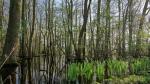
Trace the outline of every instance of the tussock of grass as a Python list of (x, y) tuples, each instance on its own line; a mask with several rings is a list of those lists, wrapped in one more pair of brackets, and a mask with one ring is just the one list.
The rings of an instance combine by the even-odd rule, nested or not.
[[(129, 65), (128, 67), (129, 63), (129, 62), (120, 60), (110, 60), (108, 61), (109, 69), (109, 76), (110, 74), (111, 78), (106, 80), (112, 81), (115, 82), (111, 84), (118, 84), (118, 82), (120, 82), (119, 84), (128, 84), (128, 83), (132, 84), (140, 82), (138, 83), (148, 84), (145, 82), (150, 80), (150, 78), (148, 78), (146, 77), (150, 75), (148, 72), (149, 70), (150, 72), (150, 60), (145, 58), (142, 59), (135, 59), (130, 62), (131, 63), (130, 66), (131, 64), (131, 69), (133, 73), (132, 74), (134, 75), (129, 75)], [(104, 70), (105, 70), (104, 68), (105, 62), (102, 62), (95, 61), (91, 62), (77, 63), (74, 63), (70, 64), (67, 71), (68, 71), (67, 74), (68, 75), (67, 79), (72, 81), (77, 80), (77, 79), (79, 75), (84, 77), (85, 79), (89, 80), (93, 78), (93, 74), (96, 73), (97, 79), (97, 80), (102, 81), (104, 78)], [(95, 70), (94, 72), (94, 68), (96, 68)], [(143, 83), (144, 82), (146, 83)]]

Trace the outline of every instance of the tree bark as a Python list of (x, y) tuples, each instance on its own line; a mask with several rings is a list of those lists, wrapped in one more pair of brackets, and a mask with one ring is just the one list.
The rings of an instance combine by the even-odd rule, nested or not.
[[(17, 61), (16, 60), (17, 51), (18, 41), (18, 35), (20, 26), (21, 14), (21, 0), (10, 0), (10, 4), (9, 19), (7, 32), (5, 42), (4, 48), (3, 49), (2, 60), (5, 60), (0, 62), (2, 62), (2, 64), (4, 64), (1, 70), (2, 78), (4, 82), (4, 84), (10, 84), (9, 80), (13, 81), (12, 82), (12, 84), (16, 84), (16, 80), (15, 71), (18, 65)], [(9, 57), (8, 58), (8, 59), (5, 58)], [(10, 75), (11, 79), (9, 77)], [(5, 62), (7, 63), (4, 63)]]

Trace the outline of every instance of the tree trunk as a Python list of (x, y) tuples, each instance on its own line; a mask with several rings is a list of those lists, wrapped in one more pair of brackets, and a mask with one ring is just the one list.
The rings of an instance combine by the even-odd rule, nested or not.
[(118, 7), (119, 15), (118, 22), (119, 20), (118, 25), (118, 38), (117, 42), (118, 42), (117, 48), (118, 56), (121, 56), (121, 0), (118, 0)]
[(125, 45), (126, 39), (126, 32), (125, 34), (126, 30), (126, 25), (127, 21), (128, 9), (128, 5), (123, 15), (123, 22), (122, 35), (122, 50), (121, 54), (122, 58), (125, 58), (126, 56), (126, 47), (125, 49), (126, 43)]
[(99, 50), (100, 46), (100, 38), (101, 40), (100, 35), (100, 12), (101, 4), (101, 0), (98, 0), (97, 13), (97, 26), (96, 39), (96, 47), (95, 58), (99, 57), (97, 58), (99, 58), (100, 54), (99, 53), (100, 48)]
[(129, 56), (130, 56), (134, 55), (131, 53), (133, 53), (132, 44), (133, 46), (132, 39), (132, 31), (133, 33), (132, 24), (134, 19), (133, 16), (133, 12), (132, 8), (133, 6), (132, 5), (133, 1), (132, 0), (128, 0), (129, 8), (129, 40), (128, 45), (129, 47), (128, 52)]
[(20, 49), (19, 56), (20, 54), (21, 64), (21, 68), (20, 66), (21, 70), (21, 84), (26, 84), (27, 69), (27, 52), (25, 44), (27, 38), (26, 37), (26, 31), (27, 23), (26, 18), (25, 18), (27, 13), (26, 10), (26, 0), (23, 0), (22, 3), (22, 33), (20, 45), (21, 48)]
[(33, 9), (32, 14), (33, 15), (32, 18), (32, 28), (31, 28), (29, 40), (29, 44), (28, 49), (29, 47), (28, 52), (28, 80), (29, 84), (33, 84), (32, 77), (32, 73), (31, 69), (32, 65), (31, 67), (32, 63), (32, 41), (34, 33), (34, 28), (35, 30), (34, 26), (35, 28), (35, 10), (36, 0), (33, 0), (33, 4), (31, 5), (33, 5)]
[(143, 52), (142, 45), (142, 38), (143, 26), (146, 14), (146, 12), (148, 8), (148, 4), (149, 0), (146, 0), (145, 4), (143, 9), (142, 16), (140, 19), (139, 29), (138, 30), (136, 42), (136, 55), (133, 57), (137, 57), (135, 58), (140, 57), (142, 56), (142, 50)]
[[(78, 52), (76, 54), (78, 60), (81, 61), (83, 58), (82, 53), (83, 55), (82, 49), (86, 49), (83, 47), (86, 47), (82, 45), (82, 41), (84, 40), (85, 40), (86, 32), (86, 26), (88, 19), (88, 13), (90, 9), (91, 1), (93, 0), (89, 0), (89, 4), (88, 5), (88, 0), (85, 0), (84, 5), (84, 9), (83, 20), (83, 24), (81, 29), (79, 33), (78, 44)], [(84, 42), (85, 42), (86, 41), (84, 41)]]
[(104, 78), (107, 79), (109, 78), (108, 63), (109, 62), (107, 62), (110, 55), (110, 4), (111, 0), (107, 0), (106, 3), (106, 23), (105, 36), (105, 54), (104, 61), (105, 59), (105, 64), (104, 69), (105, 67), (104, 75), (105, 73)]
[[(0, 53), (1, 53), (3, 53), (2, 52), (3, 42), (3, 2), (4, 4), (3, 0), (0, 0)], [(0, 59), (1, 57), (1, 55), (2, 54), (0, 54)]]
[[(3, 49), (2, 60), (6, 60), (5, 61), (1, 61), (2, 63), (3, 64), (4, 64), (1, 70), (2, 78), (4, 82), (4, 84), (10, 84), (9, 80), (13, 81), (12, 82), (12, 84), (16, 84), (16, 76), (15, 71), (18, 65), (18, 63), (16, 61), (17, 50), (18, 42), (18, 35), (20, 26), (21, 12), (21, 0), (10, 0), (10, 4), (9, 19), (7, 32), (5, 42), (4, 48)], [(7, 58), (9, 59), (6, 59)], [(4, 63), (5, 62), (7, 63)]]
[[(0, 0), (0, 47), (2, 47), (2, 37), (3, 31), (2, 33), (3, 25), (3, 0)], [(1, 53), (1, 48), (0, 51)]]

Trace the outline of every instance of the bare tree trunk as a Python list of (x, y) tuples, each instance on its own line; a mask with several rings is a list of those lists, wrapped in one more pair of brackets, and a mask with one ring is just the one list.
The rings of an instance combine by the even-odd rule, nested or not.
[(32, 77), (32, 73), (31, 69), (32, 65), (31, 67), (32, 63), (32, 41), (34, 33), (35, 25), (35, 10), (36, 0), (33, 0), (33, 5), (32, 3), (33, 7), (33, 9), (32, 16), (33, 14), (32, 19), (32, 28), (31, 28), (29, 40), (29, 44), (28, 49), (29, 47), (28, 52), (28, 80), (29, 84), (33, 84)]
[(133, 53), (133, 39), (132, 41), (133, 28), (132, 29), (133, 25), (133, 19), (134, 21), (133, 12), (133, 0), (128, 0), (129, 9), (129, 13), (128, 18), (129, 16), (128, 20), (129, 18), (129, 35), (128, 48), (128, 54), (129, 58), (128, 56), (129, 60), (128, 65), (129, 74), (132, 74), (131, 64), (131, 60)]
[(85, 46), (82, 46), (82, 41), (86, 39), (84, 39), (86, 35), (86, 26), (88, 19), (88, 13), (90, 9), (91, 1), (93, 0), (89, 0), (89, 4), (88, 5), (88, 0), (85, 0), (84, 4), (84, 8), (83, 19), (83, 24), (81, 29), (79, 33), (78, 44), (78, 52), (76, 52), (76, 54), (77, 58), (80, 62), (82, 58), (83, 60), (82, 51), (81, 53), (82, 49), (84, 49)]
[(21, 49), (20, 47), (20, 53), (19, 53), (21, 61), (21, 68), (20, 66), (21, 70), (21, 84), (26, 84), (27, 69), (27, 52), (25, 44), (27, 37), (26, 39), (27, 34), (26, 36), (27, 32), (26, 34), (27, 30), (27, 28), (26, 30), (27, 26), (26, 13), (27, 15), (26, 8), (26, 0), (23, 0), (22, 3), (22, 35), (20, 45)]
[(104, 78), (107, 79), (109, 78), (108, 63), (109, 62), (107, 62), (110, 55), (110, 4), (111, 0), (107, 0), (106, 3), (106, 23), (105, 36), (105, 54), (104, 61), (105, 59), (105, 64), (104, 69), (105, 67), (104, 75), (105, 73)]
[(128, 0), (129, 8), (129, 40), (128, 44), (129, 48), (128, 51), (129, 56), (132, 56), (133, 54), (133, 50), (132, 46), (133, 48), (132, 44), (133, 46), (132, 39), (132, 31), (133, 33), (132, 24), (134, 19), (133, 16), (133, 8), (132, 10), (133, 5), (132, 7), (133, 3), (132, 5), (133, 1), (132, 0)]
[(140, 19), (140, 22), (137, 36), (136, 43), (136, 55), (133, 57), (137, 57), (135, 58), (140, 57), (142, 56), (142, 50), (143, 52), (142, 45), (142, 38), (143, 26), (145, 18), (145, 16), (148, 14), (146, 12), (148, 8), (148, 4), (149, 0), (146, 0), (145, 4), (143, 9), (142, 16)]
[(122, 33), (122, 49), (120, 50), (122, 50), (121, 54), (122, 58), (125, 58), (126, 56), (126, 47), (125, 49), (126, 43), (125, 45), (126, 39), (126, 32), (125, 34), (126, 30), (126, 25), (127, 21), (128, 9), (129, 9), (127, 5), (126, 11), (125, 9), (123, 16), (123, 20)]
[(117, 42), (118, 42), (117, 48), (118, 56), (121, 56), (121, 0), (118, 0), (118, 9), (119, 13), (119, 17), (118, 21), (119, 19), (118, 26), (118, 38)]
[[(15, 72), (18, 65), (17, 61), (16, 60), (17, 51), (18, 41), (18, 35), (20, 26), (21, 14), (21, 0), (13, 0), (13, 1), (11, 0), (10, 3), (9, 19), (8, 27), (5, 41), (5, 45), (4, 45), (2, 57), (4, 57), (1, 59), (6, 61), (1, 61), (3, 65), (4, 64), (1, 70), (2, 78), (4, 82), (4, 84), (10, 84), (10, 81), (9, 80), (13, 81), (12, 82), (12, 84), (16, 84), (16, 76)], [(8, 58), (8, 59), (5, 58), (9, 57)], [(9, 77), (10, 75), (11, 79)], [(1, 66), (1, 62), (0, 64)], [(7, 63), (4, 63), (5, 62)]]
[[(0, 3), (0, 47), (2, 47), (2, 42), (3, 44), (2, 39), (3, 41), (2, 37), (3, 31), (2, 33), (3, 27), (3, 0), (1, 0)], [(0, 54), (2, 52), (1, 48), (0, 50)]]
[(100, 39), (101, 41), (100, 34), (100, 12), (101, 4), (101, 0), (98, 0), (97, 13), (97, 26), (96, 39), (96, 47), (95, 58), (99, 57), (97, 58), (99, 58), (100, 54), (99, 55), (100, 51), (99, 53), (100, 49), (99, 50), (100, 46)]

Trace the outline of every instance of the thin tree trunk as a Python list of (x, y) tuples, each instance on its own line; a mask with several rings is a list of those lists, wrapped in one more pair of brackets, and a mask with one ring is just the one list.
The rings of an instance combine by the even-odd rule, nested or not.
[(107, 62), (110, 55), (110, 4), (111, 0), (107, 0), (106, 3), (106, 24), (105, 37), (105, 55), (104, 59), (105, 57), (104, 61), (105, 59), (105, 64), (104, 69), (105, 67), (104, 75), (105, 73), (104, 78), (107, 79), (109, 78), (108, 63), (109, 62)]
[(95, 58), (99, 57), (97, 58), (99, 58), (100, 54), (99, 55), (100, 51), (99, 53), (100, 48), (99, 50), (100, 46), (100, 39), (101, 41), (100, 34), (100, 12), (101, 4), (101, 0), (98, 0), (97, 13), (97, 26), (96, 39), (96, 47)]
[[(3, 32), (2, 33), (3, 27), (3, 0), (0, 0), (0, 47), (2, 47), (2, 42), (3, 44), (2, 39), (3, 41), (2, 37), (3, 38), (2, 36)], [(0, 50), (0, 54), (2, 52), (1, 48)]]
[(23, 0), (22, 3), (22, 36), (20, 44), (21, 46), (20, 50), (20, 54), (18, 55), (20, 55), (21, 63), (21, 84), (26, 84), (27, 69), (27, 57), (26, 50), (27, 52), (25, 44), (27, 38), (26, 37), (26, 26), (27, 28), (26, 23), (27, 25), (26, 16), (27, 12), (26, 11), (26, 0)]
[(133, 50), (132, 47), (133, 43), (132, 42), (132, 35), (133, 29), (132, 28), (133, 18), (134, 20), (133, 16), (133, 12), (132, 8), (133, 6), (132, 5), (133, 1), (132, 0), (128, 0), (129, 8), (129, 44), (128, 42), (129, 50), (128, 48), (129, 52), (128, 50), (129, 56), (130, 56), (134, 55), (132, 54)]
[(86, 36), (86, 25), (88, 21), (88, 13), (90, 9), (91, 1), (93, 0), (89, 0), (89, 4), (88, 5), (88, 0), (85, 0), (84, 4), (84, 8), (83, 19), (83, 24), (81, 29), (79, 33), (78, 44), (78, 52), (76, 52), (77, 59), (80, 61), (83, 59), (82, 52), (81, 53), (82, 49), (84, 49), (85, 46), (82, 46), (82, 41), (86, 39), (84, 39), (85, 37), (83, 36)]
[(31, 67), (32, 63), (32, 41), (34, 33), (35, 25), (35, 10), (36, 0), (33, 0), (33, 5), (32, 3), (33, 7), (33, 9), (32, 16), (33, 14), (32, 19), (32, 27), (30, 33), (29, 41), (29, 45), (28, 49), (29, 47), (28, 52), (28, 80), (29, 84), (33, 84), (32, 77), (32, 73), (31, 69), (32, 65)]
[(120, 32), (121, 28), (121, 0), (118, 0), (118, 9), (119, 13), (119, 17), (118, 21), (119, 19), (118, 26), (118, 42), (117, 40), (118, 44), (117, 47), (118, 51), (117, 49), (118, 55), (119, 56), (121, 56), (121, 30)]
[(121, 54), (122, 58), (125, 58), (126, 56), (126, 47), (125, 49), (126, 43), (125, 45), (126, 39), (126, 32), (125, 34), (126, 30), (126, 26), (127, 20), (128, 10), (128, 8), (129, 10), (128, 5), (124, 13), (123, 18), (123, 22), (122, 35), (122, 50)]

